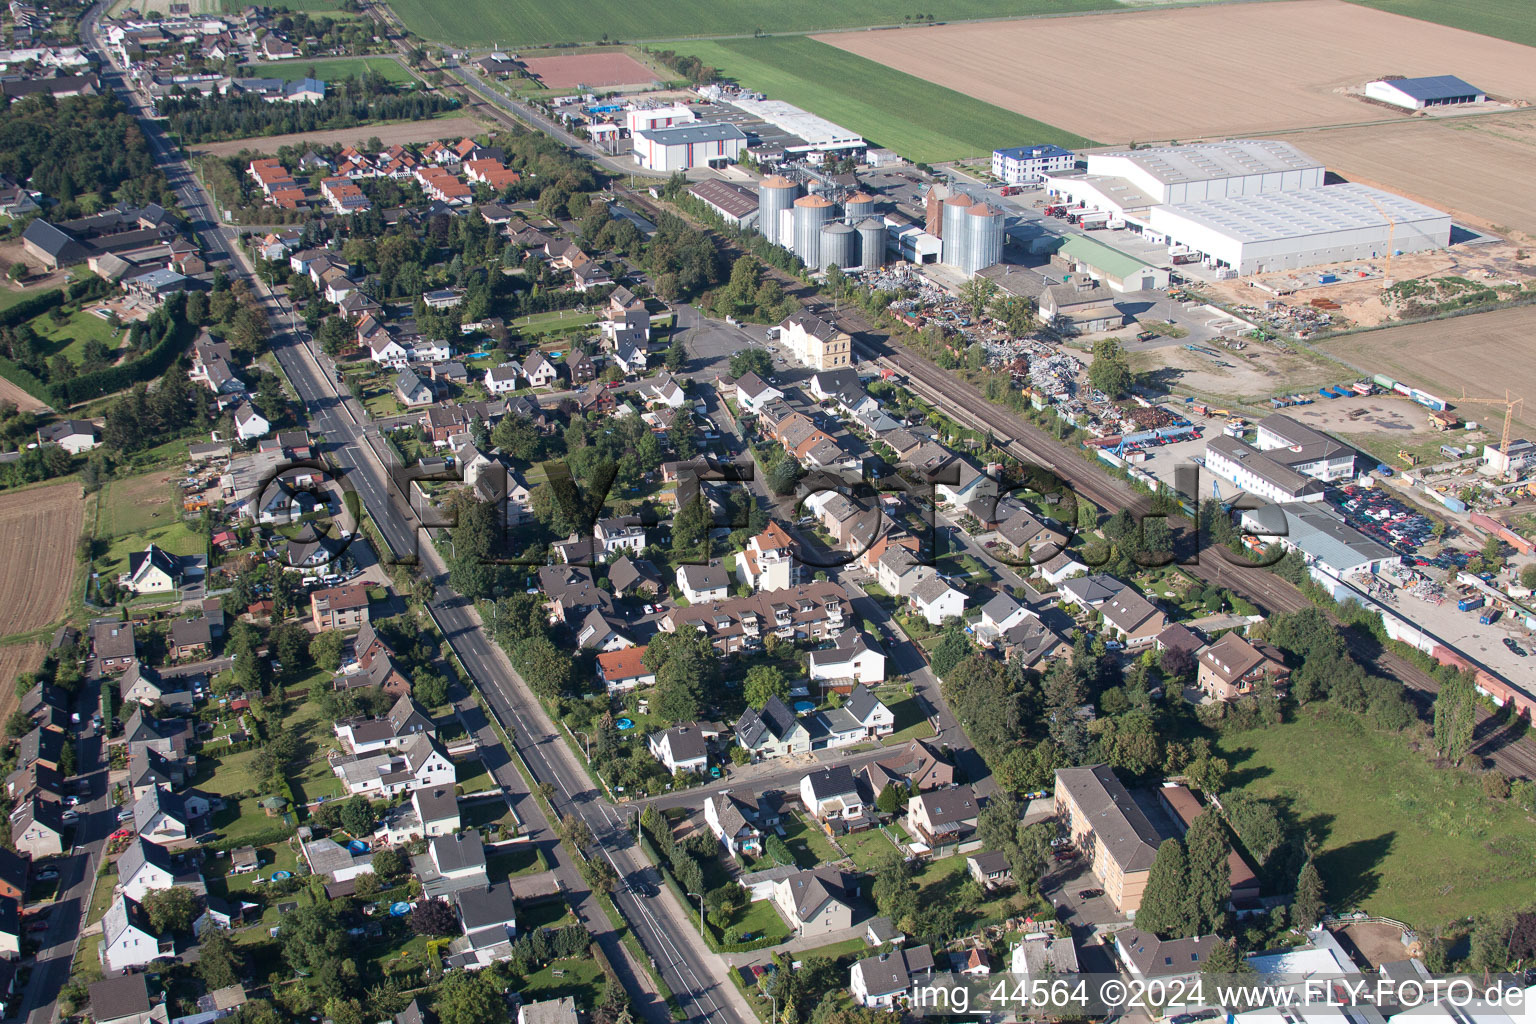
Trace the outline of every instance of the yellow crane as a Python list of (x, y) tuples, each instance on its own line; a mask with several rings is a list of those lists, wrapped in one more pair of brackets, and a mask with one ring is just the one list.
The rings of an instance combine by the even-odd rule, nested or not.
[(1506, 409), (1499, 451), (1506, 467), (1505, 473), (1508, 474), (1508, 458), (1514, 409), (1523, 404), (1523, 397), (1515, 396), (1507, 389), (1504, 398), (1468, 398), (1463, 387), (1460, 402), (1469, 403), (1502, 406)]

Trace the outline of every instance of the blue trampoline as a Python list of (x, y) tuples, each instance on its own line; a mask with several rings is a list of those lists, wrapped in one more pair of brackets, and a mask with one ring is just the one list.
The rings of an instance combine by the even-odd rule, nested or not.
[(411, 906), (409, 902), (402, 901), (391, 904), (390, 911), (391, 916), (399, 917), (407, 915), (411, 910)]
[(370, 848), (369, 844), (360, 840), (355, 839), (347, 841), (347, 849), (354, 854), (361, 854), (369, 852)]

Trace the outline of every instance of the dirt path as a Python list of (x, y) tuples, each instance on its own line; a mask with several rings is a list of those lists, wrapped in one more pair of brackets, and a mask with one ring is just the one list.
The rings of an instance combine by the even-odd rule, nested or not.
[(47, 410), (51, 408), (9, 380), (0, 377), (0, 401), (12, 401), (20, 411), (35, 412)]
[(417, 143), (452, 137), (456, 139), (482, 132), (486, 127), (480, 120), (466, 115), (456, 115), (431, 120), (367, 125), (346, 129), (257, 137), (191, 146), (191, 153), (230, 156), (245, 150), (274, 154), (281, 146), (299, 146), (304, 143), (319, 145), (356, 145), (376, 136), (385, 146)]

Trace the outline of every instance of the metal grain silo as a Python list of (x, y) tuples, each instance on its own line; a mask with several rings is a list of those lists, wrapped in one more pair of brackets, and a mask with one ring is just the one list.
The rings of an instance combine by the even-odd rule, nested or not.
[(857, 225), (860, 242), (859, 248), (862, 266), (866, 269), (875, 269), (884, 265), (887, 251), (887, 232), (883, 219), (873, 217), (863, 221)]
[(968, 276), (1001, 262), (1003, 248), (1004, 218), (1001, 210), (984, 203), (972, 205), (966, 212), (965, 219), (968, 223), (965, 246), (961, 251), (961, 259), (957, 266)]
[(942, 237), (941, 259), (944, 264), (959, 267), (969, 239), (970, 218), (966, 216), (967, 212), (974, 204), (974, 200), (964, 194), (954, 194), (942, 202)]
[(821, 229), (819, 261), (816, 269), (824, 271), (834, 264), (841, 269), (848, 269), (859, 265), (858, 247), (859, 237), (855, 228), (848, 224), (834, 221)]
[(875, 203), (874, 197), (863, 193), (856, 193), (844, 201), (844, 219), (846, 223), (856, 226), (874, 215)]
[(784, 212), (791, 210), (799, 191), (798, 184), (780, 175), (767, 175), (760, 181), (758, 190), (759, 210), (758, 228), (767, 240), (775, 244), (784, 245), (781, 235), (780, 227)]
[(832, 202), (820, 196), (806, 196), (795, 200), (793, 207), (793, 250), (807, 267), (820, 269), (820, 253), (821, 229), (832, 220), (836, 208)]

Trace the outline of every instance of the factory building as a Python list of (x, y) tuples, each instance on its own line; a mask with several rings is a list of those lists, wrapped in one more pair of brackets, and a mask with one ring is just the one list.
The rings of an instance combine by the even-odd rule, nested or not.
[(792, 239), (792, 209), (800, 190), (798, 184), (781, 175), (767, 175), (759, 182), (758, 191), (759, 214), (758, 229), (770, 243), (787, 247)]
[(848, 197), (843, 204), (845, 223), (855, 226), (874, 216), (876, 201), (874, 197), (861, 192)]
[(735, 227), (751, 226), (757, 222), (760, 200), (747, 189), (724, 181), (711, 179), (692, 184), (687, 191), (711, 209), (727, 223)]
[(637, 164), (645, 170), (667, 173), (705, 166), (719, 167), (736, 161), (747, 146), (747, 136), (735, 125), (727, 123), (687, 124), (679, 126), (640, 130), (633, 135), (634, 154)]
[(1487, 94), (1456, 76), (1444, 75), (1427, 77), (1384, 79), (1367, 83), (1363, 92), (1367, 98), (1411, 110), (1420, 110), (1436, 107), (1487, 102)]
[(1213, 473), (1231, 482), (1244, 491), (1274, 503), (1321, 501), (1324, 495), (1323, 485), (1318, 481), (1286, 466), (1237, 438), (1222, 435), (1207, 439), (1205, 455), (1207, 468)]
[(941, 261), (958, 269), (968, 277), (985, 268), (1001, 262), (1003, 241), (1004, 218), (1001, 211), (985, 203), (979, 203), (964, 193), (956, 193), (943, 200), (941, 218)]
[(1282, 414), (1274, 414), (1258, 421), (1255, 447), (1272, 459), (1303, 475), (1327, 482), (1353, 479), (1356, 473), (1357, 451), (1350, 446)]
[(866, 270), (878, 269), (885, 264), (888, 244), (888, 234), (884, 221), (877, 217), (871, 217), (857, 224), (861, 265)]
[(1053, 261), (1072, 273), (1085, 273), (1114, 292), (1163, 289), (1169, 286), (1169, 270), (1154, 266), (1132, 255), (1086, 235), (1070, 235), (1065, 238)]
[(1075, 164), (1076, 154), (1057, 145), (1044, 145), (1024, 146), (993, 150), (991, 168), (992, 175), (1010, 185), (1017, 185), (1041, 181), (1046, 175), (1071, 170)]
[(1536, 466), (1536, 444), (1526, 439), (1516, 439), (1511, 441), (1507, 455), (1501, 451), (1500, 445), (1486, 444), (1483, 451), (1479, 472), (1504, 477), (1512, 474), (1516, 476), (1521, 475)]
[(658, 107), (649, 107), (629, 109), (625, 113), (625, 127), (631, 137), (639, 132), (678, 126), (696, 122), (696, 117), (693, 111), (688, 105), (679, 103)]
[(859, 237), (855, 227), (840, 220), (822, 227), (819, 251), (819, 258), (816, 269), (823, 272), (835, 265), (841, 269), (857, 267), (861, 264), (858, 252)]
[(1155, 234), (1203, 253), (1206, 264), (1231, 268), (1243, 275), (1382, 257), (1390, 253), (1414, 252), (1446, 247), (1450, 240), (1451, 216), (1396, 195), (1361, 185), (1351, 183), (1290, 191), (1250, 194), (1154, 206), (1149, 212), (1149, 226)]

